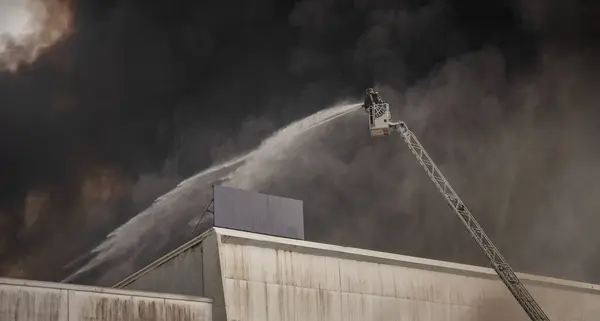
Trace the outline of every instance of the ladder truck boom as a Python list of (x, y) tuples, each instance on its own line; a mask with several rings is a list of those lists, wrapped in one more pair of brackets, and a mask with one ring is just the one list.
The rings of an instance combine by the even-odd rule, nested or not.
[(392, 122), (388, 104), (382, 101), (368, 106), (364, 106), (369, 115), (370, 132), (373, 137), (382, 136), (389, 136), (391, 132), (399, 132), (414, 155), (455, 213), (484, 253), (493, 268), (514, 297), (525, 311), (532, 321), (549, 321), (548, 317), (535, 300), (481, 227), (474, 217), (428, 154), (414, 133), (410, 131), (404, 122)]

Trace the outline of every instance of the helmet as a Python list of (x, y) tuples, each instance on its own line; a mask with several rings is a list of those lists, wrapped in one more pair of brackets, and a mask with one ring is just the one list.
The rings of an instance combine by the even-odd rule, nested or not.
[(368, 88), (366, 91), (367, 94), (374, 93), (374, 92), (373, 88)]

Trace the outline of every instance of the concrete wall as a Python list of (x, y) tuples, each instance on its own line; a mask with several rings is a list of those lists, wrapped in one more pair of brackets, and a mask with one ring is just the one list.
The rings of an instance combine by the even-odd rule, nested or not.
[[(199, 242), (198, 246), (192, 247), (174, 256), (156, 268), (151, 268), (143, 278), (136, 279), (127, 286), (127, 289), (134, 290), (158, 292), (197, 296), (203, 296), (205, 293), (203, 286), (203, 244)], [(212, 261), (219, 260), (216, 256)]]
[(165, 295), (161, 294), (69, 285), (57, 283), (38, 282), (0, 278), (0, 321), (7, 321), (162, 321), (212, 321), (212, 315), (211, 300), (203, 298), (187, 297), (179, 295)]
[(147, 291), (185, 295), (208, 297), (213, 300), (213, 319), (218, 320), (225, 320), (225, 307), (218, 249), (218, 235), (211, 230), (187, 243), (115, 285), (114, 288), (124, 288), (130, 290)]
[[(202, 268), (204, 282), (211, 281), (210, 289), (204, 284), (204, 295), (215, 299), (213, 318), (218, 321), (274, 320), (315, 321), (417, 320), (454, 321), (525, 321), (529, 319), (491, 269), (309, 242), (216, 228), (201, 239), (196, 240), (186, 249), (182, 248), (179, 253), (190, 251), (186, 256), (174, 252), (173, 264), (156, 265), (120, 284), (126, 287), (130, 284), (155, 284), (153, 291), (160, 291), (161, 285), (173, 292), (178, 292), (177, 288), (166, 283), (175, 276), (189, 279), (190, 271), (198, 271), (192, 253), (204, 253)], [(600, 315), (600, 286), (519, 274), (536, 299), (553, 321), (596, 321)], [(206, 270), (208, 258), (219, 263)], [(163, 267), (171, 271), (169, 277), (158, 271)], [(180, 292), (188, 291), (184, 285)], [(204, 250), (189, 250), (200, 247)]]
[[(333, 321), (398, 320), (525, 321), (529, 319), (491, 269), (409, 258), (363, 250), (325, 246), (301, 245), (295, 242), (275, 243), (259, 235), (252, 240), (244, 236), (234, 237), (230, 235), (220, 246), (228, 320), (329, 320)], [(533, 295), (553, 321), (588, 320), (600, 320), (600, 288), (586, 285), (521, 275)]]

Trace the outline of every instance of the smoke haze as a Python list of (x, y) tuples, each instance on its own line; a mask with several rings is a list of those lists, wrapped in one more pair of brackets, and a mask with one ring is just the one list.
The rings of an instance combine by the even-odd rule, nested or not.
[(69, 34), (71, 30), (72, 15), (68, 0), (5, 0), (0, 5), (0, 71), (9, 70), (14, 72), (21, 64), (34, 62), (44, 51)]
[[(43, 37), (43, 49), (17, 59), (2, 52), (0, 60), (7, 70), (0, 75), (0, 259), (3, 275), (53, 280), (66, 276), (63, 266), (102, 241), (108, 233), (150, 205), (154, 199), (198, 171), (255, 147), (269, 134), (292, 120), (306, 116), (345, 97), (359, 98), (365, 88), (374, 85), (391, 104), (396, 118), (403, 118), (417, 135), (495, 242), (517, 270), (600, 283), (598, 241), (595, 233), (600, 151), (595, 142), (598, 132), (596, 49), (591, 41), (597, 34), (597, 4), (579, 1), (384, 1), (307, 0), (297, 1), (254, 1), (253, 7), (234, 0), (205, 5), (193, 2), (113, 1), (95, 2), (80, 0), (67, 6), (70, 18), (59, 38)], [(308, 239), (483, 265), (484, 259), (399, 139), (372, 140), (365, 134), (365, 118), (354, 116), (344, 122), (334, 121), (306, 138), (294, 153), (278, 155), (277, 170), (247, 185), (258, 191), (304, 199)], [(145, 252), (147, 261), (157, 253)]]

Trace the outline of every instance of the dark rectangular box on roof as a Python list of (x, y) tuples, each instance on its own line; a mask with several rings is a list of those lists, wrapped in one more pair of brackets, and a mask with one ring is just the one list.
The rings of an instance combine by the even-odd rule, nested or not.
[(304, 239), (303, 205), (302, 201), (293, 199), (242, 190), (223, 186), (214, 186), (214, 225), (218, 227), (228, 228), (277, 236), (299, 239)]

